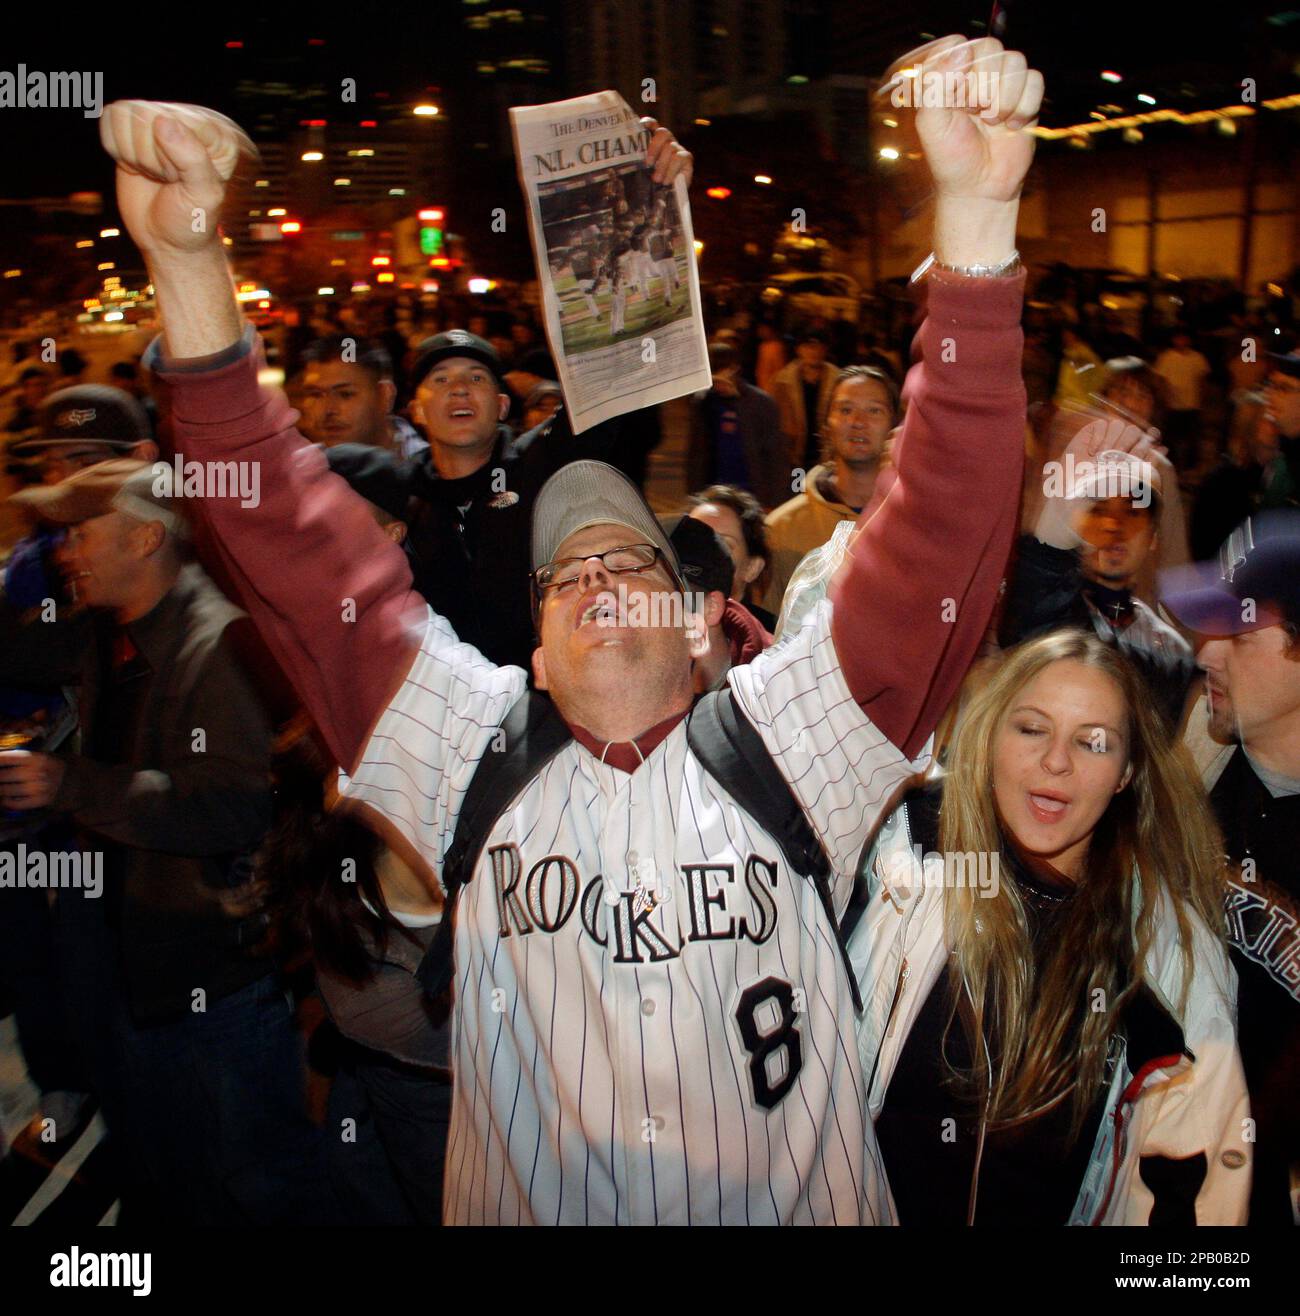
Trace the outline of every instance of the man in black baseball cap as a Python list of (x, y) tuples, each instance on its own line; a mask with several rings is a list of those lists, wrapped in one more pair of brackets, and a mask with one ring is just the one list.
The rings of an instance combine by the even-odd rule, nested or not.
[(39, 461), (44, 482), (57, 483), (84, 467), (119, 456), (151, 461), (159, 455), (148, 417), (140, 403), (125, 391), (107, 386), (88, 384), (62, 389), (46, 398), (40, 410), (38, 435), (10, 446), (10, 456), (22, 460)]
[(449, 359), (464, 358), (487, 367), (499, 383), (502, 378), (500, 357), (491, 344), (481, 337), (462, 329), (453, 329), (432, 336), (422, 341), (416, 351), (416, 357), (411, 373), (411, 386), (416, 388), (434, 366)]
[[(1264, 512), (1243, 523), (1225, 543), (1216, 562), (1169, 569), (1160, 576), (1162, 603), (1198, 637), (1197, 661), (1204, 670), (1209, 738), (1234, 747), (1203, 764), (1203, 774), (1230, 861), (1226, 891), (1227, 933), (1238, 978), (1238, 1040), (1249, 1090), (1255, 1137), (1250, 1225), (1300, 1225), (1300, 1124), (1294, 1115), (1300, 1104), (1300, 836), (1300, 510)], [(1188, 726), (1189, 742), (1201, 728)]]

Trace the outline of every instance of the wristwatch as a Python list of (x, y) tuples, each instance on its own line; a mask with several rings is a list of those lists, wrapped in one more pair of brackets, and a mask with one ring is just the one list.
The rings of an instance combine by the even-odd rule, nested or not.
[(1003, 277), (1016, 271), (1020, 266), (1020, 256), (1018, 250), (1014, 250), (1009, 256), (999, 263), (992, 265), (977, 264), (962, 266), (946, 264), (938, 261), (933, 251), (912, 274), (910, 282), (915, 283), (922, 279), (934, 268), (966, 277), (989, 278)]

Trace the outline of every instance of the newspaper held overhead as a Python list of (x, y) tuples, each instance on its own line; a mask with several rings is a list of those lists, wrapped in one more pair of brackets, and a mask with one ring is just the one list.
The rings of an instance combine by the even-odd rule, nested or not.
[(686, 182), (679, 177), (669, 186), (655, 184), (644, 157), (650, 134), (618, 92), (607, 91), (551, 104), (511, 108), (510, 113), (521, 183), (527, 202), (547, 332), (573, 432), (579, 433), (611, 417), (710, 387), (711, 383)]

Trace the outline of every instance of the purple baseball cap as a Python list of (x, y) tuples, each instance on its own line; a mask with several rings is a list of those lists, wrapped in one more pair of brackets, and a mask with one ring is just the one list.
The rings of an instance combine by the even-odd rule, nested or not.
[(1162, 604), (1184, 627), (1206, 636), (1228, 636), (1285, 623), (1300, 625), (1300, 510), (1281, 509), (1252, 516), (1233, 532), (1220, 549), (1218, 561), (1196, 563), (1168, 568), (1159, 574), (1159, 593)]

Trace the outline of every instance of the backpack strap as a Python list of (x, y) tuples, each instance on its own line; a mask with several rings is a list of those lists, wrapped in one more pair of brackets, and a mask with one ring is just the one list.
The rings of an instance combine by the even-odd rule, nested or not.
[(546, 694), (527, 688), (506, 713), (500, 727), (505, 743), (501, 751), (490, 747), (481, 759), (468, 787), (449, 849), (444, 858), (440, 875), (445, 897), (443, 916), (416, 974), (427, 995), (441, 996), (451, 984), (454, 913), (460, 888), (471, 881), (480, 853), (494, 825), (514, 798), (573, 737)]
[(703, 695), (692, 710), (686, 727), (689, 747), (708, 772), (775, 839), (790, 869), (812, 882), (834, 933), (846, 970), (855, 1009), (861, 1014), (862, 1002), (840, 924), (835, 915), (830, 893), (830, 864), (801, 807), (756, 730), (739, 707), (729, 686)]

